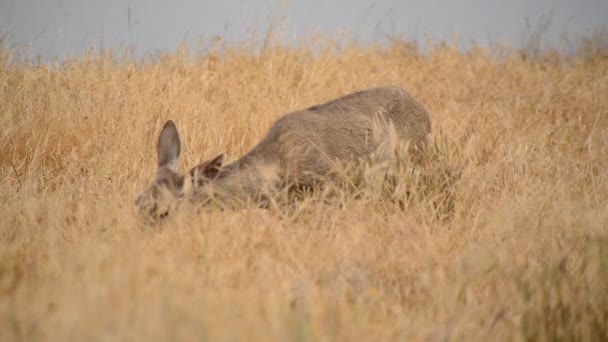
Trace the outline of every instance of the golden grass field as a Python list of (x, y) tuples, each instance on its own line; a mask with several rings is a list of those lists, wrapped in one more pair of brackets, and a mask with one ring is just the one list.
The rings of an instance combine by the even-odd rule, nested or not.
[[(521, 53), (474, 48), (465, 54), (445, 44), (436, 44), (426, 55), (399, 39), (386, 46), (349, 44), (338, 49), (332, 41), (310, 42), (293, 48), (270, 43), (262, 52), (218, 45), (199, 56), (182, 49), (153, 60), (137, 60), (108, 52), (70, 59), (64, 63), (41, 64), (15, 61), (10, 51), (2, 51), (0, 67), (0, 341), (98, 341), (238, 340), (243, 341), (522, 340), (600, 340), (608, 338), (608, 58), (600, 52), (568, 60), (557, 54), (532, 59)], [(148, 225), (135, 214), (134, 199), (153, 177), (156, 163), (155, 142), (165, 119), (175, 120), (183, 140), (180, 171), (224, 151), (232, 161), (251, 148), (279, 116), (359, 89), (388, 84), (403, 86), (432, 112), (433, 141), (419, 166), (408, 166), (396, 201), (368, 187), (344, 191), (332, 202), (304, 198), (297, 210), (263, 209), (183, 211), (156, 225)]]

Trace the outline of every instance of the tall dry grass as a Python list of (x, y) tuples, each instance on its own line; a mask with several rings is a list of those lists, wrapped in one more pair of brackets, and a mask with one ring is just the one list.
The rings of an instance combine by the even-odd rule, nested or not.
[[(515, 52), (496, 60), (490, 51), (478, 48), (465, 53), (440, 43), (425, 56), (408, 44), (397, 40), (388, 47), (350, 45), (339, 50), (330, 42), (292, 47), (270, 46), (259, 55), (237, 47), (214, 48), (197, 57), (182, 51), (150, 61), (118, 58), (116, 54), (90, 55), (51, 65), (15, 61), (8, 50), (2, 53), (0, 69), (0, 340), (361, 340), (598, 340), (608, 338), (608, 59), (601, 53), (562, 63), (559, 56), (530, 60)], [(165, 119), (177, 121), (184, 144), (180, 170), (224, 151), (233, 160), (253, 146), (278, 115), (366, 87), (393, 83), (406, 88), (432, 111), (434, 140), (421, 163), (402, 172), (395, 198), (376, 192), (374, 186), (343, 190), (335, 203), (305, 198), (297, 210), (183, 211), (159, 226), (146, 226), (136, 217), (132, 200), (154, 173), (156, 137)]]

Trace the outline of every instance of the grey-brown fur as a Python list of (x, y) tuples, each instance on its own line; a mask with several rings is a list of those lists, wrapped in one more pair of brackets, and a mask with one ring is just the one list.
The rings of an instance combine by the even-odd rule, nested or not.
[[(191, 169), (193, 189), (192, 199), (203, 201), (211, 197), (228, 198), (248, 198), (259, 199), (281, 185), (308, 185), (319, 177), (329, 175), (336, 162), (353, 161), (364, 158), (377, 151), (382, 143), (393, 133), (400, 142), (408, 142), (415, 149), (423, 148), (431, 128), (429, 113), (421, 104), (402, 88), (394, 86), (386, 86), (359, 91), (306, 109), (288, 113), (277, 120), (258, 144), (240, 159), (222, 166), (223, 154)], [(172, 122), (169, 126), (170, 133), (161, 133), (159, 140), (159, 159), (165, 155), (160, 151), (161, 137), (174, 136)], [(179, 153), (179, 147), (172, 146), (172, 151), (178, 150), (174, 160), (164, 161), (168, 165), (176, 160)], [(183, 192), (170, 189), (164, 192), (174, 194)], [(151, 197), (142, 193), (137, 202), (143, 202), (142, 197)], [(177, 135), (173, 142), (179, 144)], [(159, 161), (159, 170), (164, 167)]]

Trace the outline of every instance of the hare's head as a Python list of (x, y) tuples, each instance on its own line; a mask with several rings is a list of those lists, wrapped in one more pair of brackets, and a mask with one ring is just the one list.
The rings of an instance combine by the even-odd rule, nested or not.
[(143, 191), (138, 196), (135, 203), (140, 212), (149, 215), (153, 218), (163, 218), (167, 216), (172, 206), (180, 199), (184, 197), (186, 177), (189, 175), (192, 180), (192, 184), (193, 188), (201, 187), (207, 182), (213, 179), (219, 171), (224, 155), (222, 154), (211, 160), (196, 166), (190, 170), (189, 174), (182, 174), (176, 170), (177, 162), (180, 154), (181, 146), (179, 135), (176, 127), (173, 121), (169, 120), (164, 125), (159, 137), (157, 145), (157, 151), (158, 163), (155, 177), (151, 184)]

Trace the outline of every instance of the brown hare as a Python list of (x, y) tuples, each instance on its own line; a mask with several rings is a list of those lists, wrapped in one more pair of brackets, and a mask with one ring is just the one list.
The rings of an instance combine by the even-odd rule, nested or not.
[[(224, 154), (191, 168), (187, 174), (178, 173), (176, 166), (180, 153), (180, 139), (174, 121), (167, 121), (160, 134), (157, 145), (158, 165), (156, 176), (151, 185), (137, 197), (136, 206), (142, 211), (155, 218), (166, 216), (177, 199), (186, 198), (203, 204), (214, 198), (219, 202), (240, 199), (249, 199), (262, 204), (274, 190), (287, 186), (306, 186), (330, 174), (336, 162), (356, 161), (378, 151), (381, 145), (389, 141), (391, 136), (417, 150), (422, 149), (431, 130), (431, 124), (428, 111), (406, 91), (394, 85), (363, 90), (305, 109), (289, 113), (276, 120), (261, 141), (241, 158), (223, 166)], [(186, 195), (184, 191), (187, 182), (192, 185)], [(390, 148), (386, 156), (390, 156)]]

